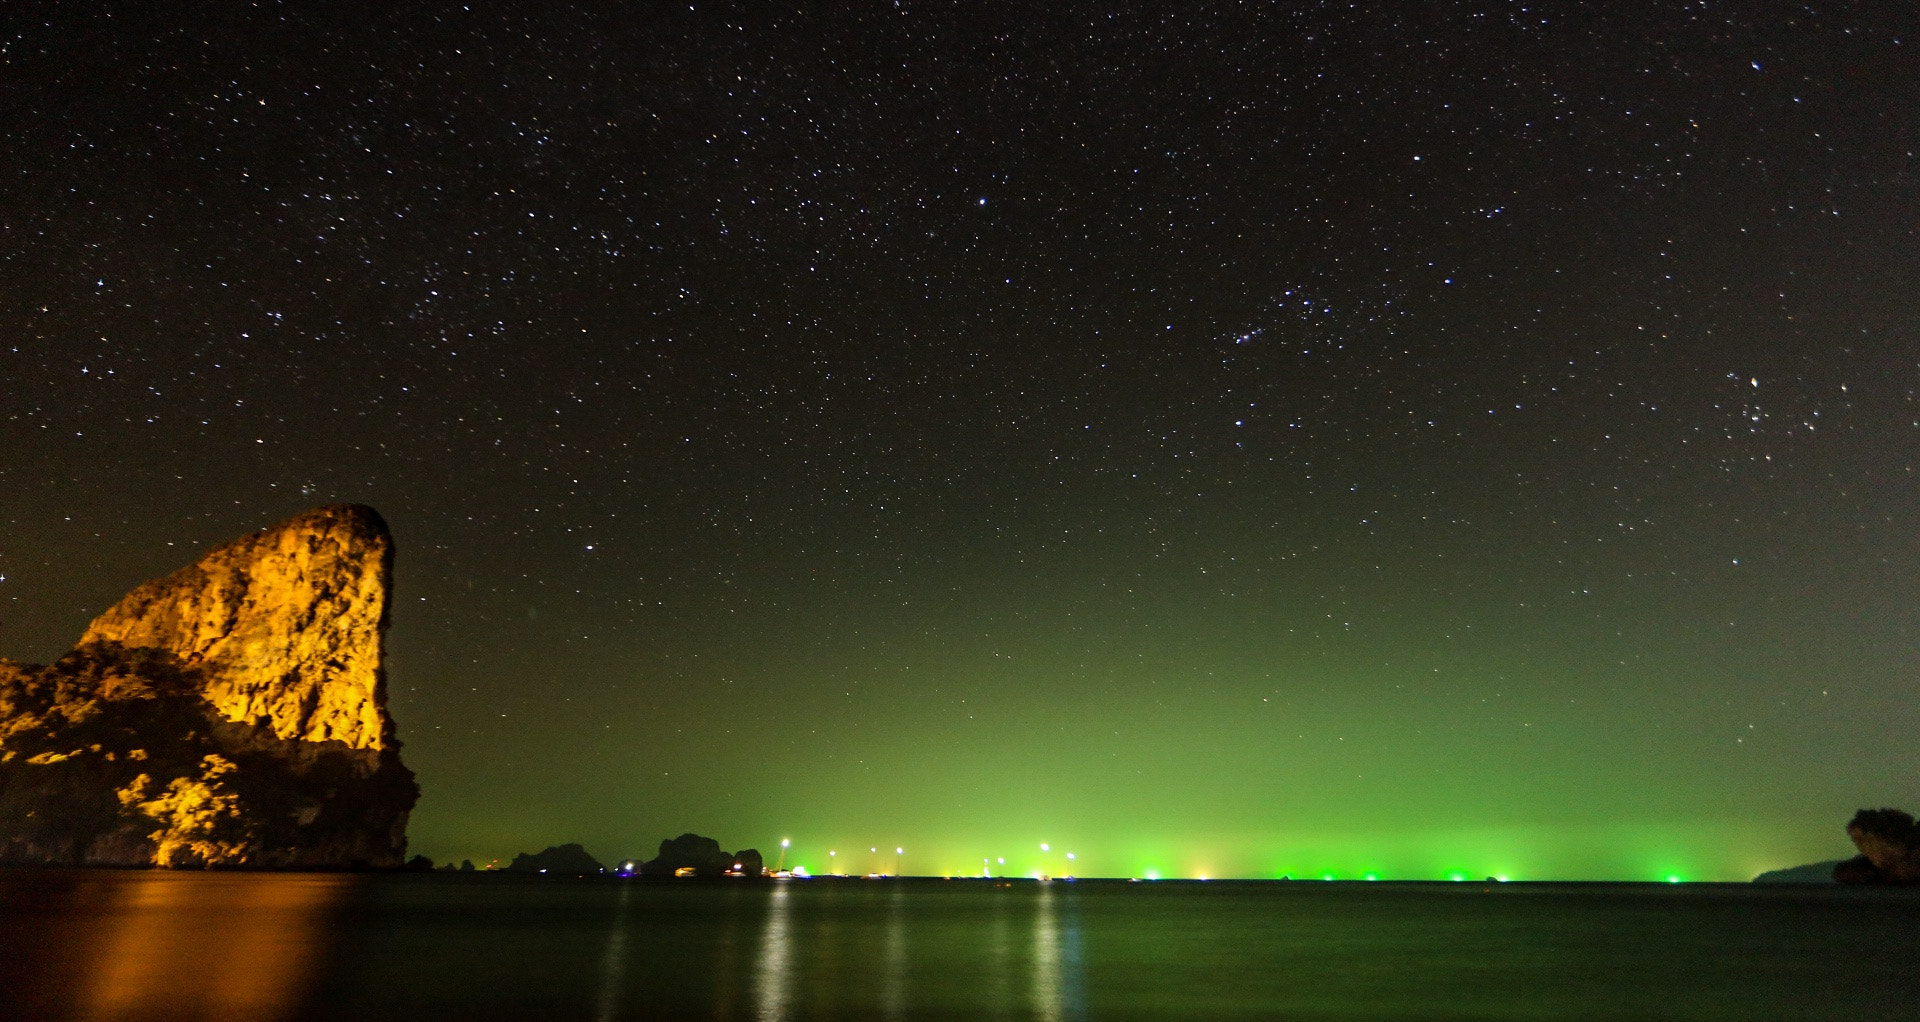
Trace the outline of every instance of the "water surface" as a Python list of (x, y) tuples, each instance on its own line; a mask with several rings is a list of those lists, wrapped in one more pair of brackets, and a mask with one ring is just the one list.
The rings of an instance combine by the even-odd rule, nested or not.
[(1920, 1016), (1920, 892), (1733, 885), (1628, 885), (895, 881), (570, 881), (488, 875), (332, 875), (0, 870), (0, 1016), (41, 1019), (1042, 1019), (1912, 1019)]

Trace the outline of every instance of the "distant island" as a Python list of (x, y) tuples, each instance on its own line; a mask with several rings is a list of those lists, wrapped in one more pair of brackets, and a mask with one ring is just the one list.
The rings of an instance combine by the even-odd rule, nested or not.
[(594, 875), (606, 872), (605, 867), (578, 843), (548, 847), (541, 852), (532, 854), (522, 853), (515, 856), (506, 869), (515, 872), (528, 872), (570, 875)]
[(1767, 871), (1755, 876), (1752, 882), (1758, 884), (1829, 884), (1835, 882), (1834, 871), (1842, 860), (1828, 860), (1810, 864)]
[(757, 849), (749, 848), (731, 853), (722, 850), (717, 840), (689, 833), (661, 841), (656, 857), (641, 864), (637, 872), (644, 877), (696, 876), (701, 877), (737, 876), (758, 877), (765, 875), (763, 856)]
[[(718, 841), (692, 834), (683, 834), (678, 838), (668, 838), (660, 843), (660, 852), (643, 863), (629, 863), (633, 867), (615, 871), (625, 876), (640, 876), (649, 880), (693, 876), (766, 876), (766, 863), (757, 849), (723, 850)], [(519, 853), (507, 867), (507, 872), (540, 872), (565, 876), (586, 876), (610, 871), (579, 845), (552, 845), (536, 853)]]
[(78, 865), (340, 869), (400, 867), (405, 859), (407, 819), (420, 793), (413, 774), (401, 761), (394, 722), (388, 713), (384, 654), (394, 547), (384, 519), (369, 507), (333, 504), (215, 547), (190, 566), (140, 586), (92, 622), (73, 650), (48, 667), (0, 660), (0, 863)]
[[(613, 872), (649, 879), (699, 877), (704, 878), (727, 877), (759, 878), (769, 875), (760, 852), (752, 847), (731, 853), (723, 850), (716, 839), (686, 833), (661, 841), (655, 858), (637, 863), (627, 860), (631, 867)], [(504, 871), (565, 876), (585, 876), (611, 872), (577, 842), (549, 847), (537, 853), (518, 853)]]

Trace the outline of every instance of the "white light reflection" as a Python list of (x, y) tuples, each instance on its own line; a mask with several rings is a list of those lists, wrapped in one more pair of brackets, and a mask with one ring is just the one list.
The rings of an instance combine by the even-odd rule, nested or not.
[(1034, 1007), (1037, 1017), (1044, 1022), (1062, 1022), (1064, 1016), (1060, 985), (1060, 948), (1053, 889), (1051, 883), (1042, 883), (1038, 889), (1034, 931)]
[(882, 1006), (884, 1017), (891, 1019), (905, 1019), (908, 1015), (907, 949), (907, 925), (904, 886), (897, 883), (891, 893), (886, 931), (885, 964), (883, 977)]
[(757, 990), (759, 1019), (777, 1020), (786, 1018), (791, 991), (789, 881), (777, 878), (771, 885), (770, 903), (758, 963)]
[(601, 986), (596, 1002), (595, 1018), (601, 1022), (607, 1022), (618, 1017), (619, 1001), (626, 961), (625, 947), (627, 930), (626, 923), (630, 893), (630, 883), (622, 882), (619, 886), (619, 892), (614, 919), (603, 960)]
[(1034, 924), (1033, 951), (1033, 1003), (1035, 1016), (1043, 1022), (1062, 1022), (1085, 1019), (1086, 1013), (1080, 983), (1080, 945), (1077, 918), (1069, 908), (1064, 934), (1057, 917), (1058, 909), (1055, 883), (1044, 882), (1038, 885)]

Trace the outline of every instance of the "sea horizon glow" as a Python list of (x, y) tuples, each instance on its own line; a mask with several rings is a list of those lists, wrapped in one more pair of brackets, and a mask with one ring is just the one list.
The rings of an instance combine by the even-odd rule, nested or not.
[(1335, 827), (1310, 835), (1251, 835), (1207, 842), (1142, 840), (1124, 835), (1104, 845), (1092, 843), (1043, 851), (1028, 842), (948, 838), (899, 858), (883, 847), (878, 853), (861, 852), (861, 841), (804, 841), (790, 851), (785, 865), (818, 876), (894, 876), (940, 878), (1367, 881), (1485, 881), (1744, 882), (1765, 871), (1842, 855), (1834, 842), (1766, 845), (1776, 828), (1757, 821), (1717, 821), (1711, 824), (1502, 827), (1470, 832), (1355, 832)]

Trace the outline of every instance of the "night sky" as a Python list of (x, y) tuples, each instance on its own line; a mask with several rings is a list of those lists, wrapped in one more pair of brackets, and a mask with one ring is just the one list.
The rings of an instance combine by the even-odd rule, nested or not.
[(480, 861), (573, 840), (612, 860), (689, 829), (819, 870), (981, 871), (1111, 875), (1725, 879), (1853, 852), (1841, 828), (1860, 806), (1920, 806), (1920, 476), (1920, 10), (1887, 3), (1303, 4), (519, 4), (86, 4), (0, 26), (0, 653), (45, 663), (126, 590), (224, 540), (324, 502), (368, 502), (387, 516), (399, 544), (390, 705), (424, 792), (411, 832), (414, 852)]

